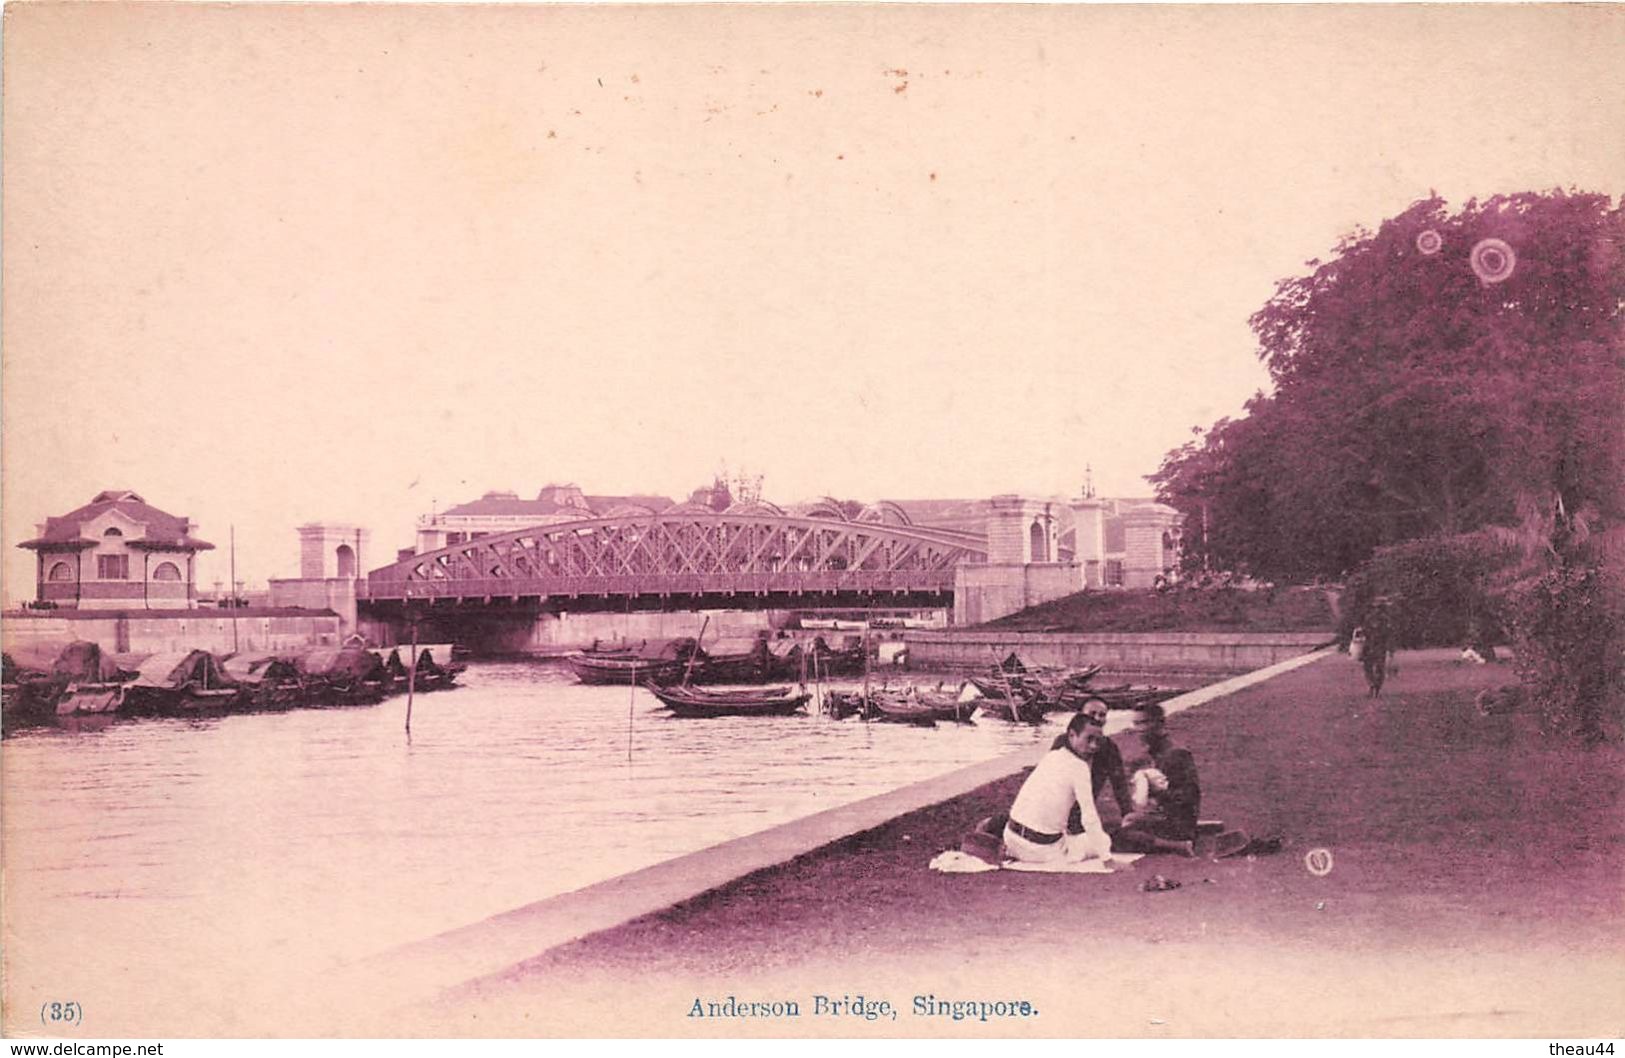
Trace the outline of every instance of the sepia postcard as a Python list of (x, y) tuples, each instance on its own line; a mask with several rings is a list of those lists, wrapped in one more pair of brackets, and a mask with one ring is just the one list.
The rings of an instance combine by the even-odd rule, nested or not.
[(1621, 403), (1625, 396), (1625, 16), (1617, 5), (231, 4), (18, 2), (4, 7), (3, 138), (3, 1034), (16, 1039), (502, 1038), (1189, 1039), (1620, 1037), (1625, 961)]

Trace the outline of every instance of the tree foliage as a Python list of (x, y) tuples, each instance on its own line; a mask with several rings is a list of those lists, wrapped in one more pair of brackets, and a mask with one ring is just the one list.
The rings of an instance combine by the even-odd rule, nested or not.
[[(1385, 546), (1430, 535), (1449, 536), (1496, 524), (1550, 535), (1557, 519), (1579, 520), (1593, 529), (1618, 523), (1625, 512), (1625, 445), (1620, 432), (1625, 389), (1621, 326), (1625, 279), (1625, 215), (1604, 195), (1554, 192), (1499, 196), (1451, 214), (1437, 197), (1421, 201), (1373, 231), (1356, 231), (1306, 275), (1286, 280), (1251, 320), (1274, 390), (1254, 396), (1242, 417), (1222, 421), (1167, 457), (1153, 480), (1161, 500), (1185, 512), (1186, 559), (1278, 581), (1343, 576)], [(1470, 265), (1473, 246), (1488, 238), (1504, 240), (1517, 256), (1510, 278), (1488, 283)], [(1424, 231), (1438, 235), (1438, 249), (1421, 240)]]

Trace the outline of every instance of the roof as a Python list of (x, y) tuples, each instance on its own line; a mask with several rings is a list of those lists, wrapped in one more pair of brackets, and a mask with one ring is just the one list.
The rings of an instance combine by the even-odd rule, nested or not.
[(668, 497), (642, 495), (622, 496), (600, 495), (583, 496), (588, 508), (541, 498), (527, 500), (518, 498), (514, 493), (493, 491), (474, 501), (447, 508), (440, 516), (458, 516), (541, 517), (569, 514), (587, 518), (616, 508), (630, 505), (660, 511), (673, 505)]
[(23, 548), (46, 549), (84, 547), (86, 543), (80, 526), (110, 511), (115, 511), (143, 526), (146, 546), (167, 546), (190, 550), (211, 550), (215, 545), (189, 536), (190, 522), (188, 518), (169, 514), (150, 505), (140, 495), (128, 490), (108, 490), (100, 493), (89, 503), (64, 515), (47, 518), (44, 530), (40, 537), (18, 544)]

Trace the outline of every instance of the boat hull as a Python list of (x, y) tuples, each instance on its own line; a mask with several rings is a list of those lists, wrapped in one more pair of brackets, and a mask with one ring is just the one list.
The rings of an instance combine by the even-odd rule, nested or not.
[(710, 692), (688, 688), (665, 688), (650, 686), (649, 691), (670, 710), (673, 716), (681, 718), (707, 718), (727, 716), (785, 716), (803, 712), (811, 696), (810, 692), (766, 694), (759, 691)]

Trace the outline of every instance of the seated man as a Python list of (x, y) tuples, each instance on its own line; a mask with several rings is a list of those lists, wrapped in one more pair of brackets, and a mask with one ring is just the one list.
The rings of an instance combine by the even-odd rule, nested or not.
[(1123, 851), (1176, 853), (1185, 856), (1193, 856), (1201, 794), (1194, 760), (1190, 752), (1174, 745), (1165, 730), (1165, 712), (1160, 705), (1150, 704), (1137, 711), (1133, 727), (1146, 752), (1145, 769), (1155, 769), (1146, 778), (1146, 805), (1126, 815), (1114, 845)]
[[(1082, 712), (1070, 722), (1062, 746), (1050, 750), (1026, 780), (1012, 805), (1003, 836), (1007, 855), (1028, 862), (1072, 861), (1108, 857), (1112, 842), (1102, 826), (1094, 803), (1094, 790), (1090, 759), (1098, 750), (1104, 737)], [(1065, 833), (1068, 817), (1075, 806), (1080, 808), (1085, 831), (1076, 835)]]
[[(1109, 712), (1107, 704), (1098, 697), (1084, 702), (1079, 712), (1093, 728), (1102, 733), (1099, 746), (1090, 759), (1093, 795), (1098, 800), (1103, 788), (1109, 783), (1115, 800), (1119, 817), (1126, 816), (1132, 809), (1131, 796), (1121, 753), (1113, 740), (1102, 732)], [(1068, 834), (1084, 833), (1081, 805), (1075, 805), (1068, 822)], [(1056, 736), (1051, 749), (1063, 748), (1067, 735)]]

